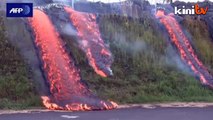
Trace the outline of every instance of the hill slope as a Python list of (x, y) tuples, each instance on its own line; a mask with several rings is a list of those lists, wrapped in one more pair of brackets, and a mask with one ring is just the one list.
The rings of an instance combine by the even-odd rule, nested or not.
[[(112, 68), (115, 76), (108, 78), (103, 78), (97, 75), (88, 64), (86, 58), (76, 46), (69, 40), (68, 36), (61, 36), (66, 43), (68, 48), (71, 50), (76, 62), (76, 64), (81, 70), (81, 74), (84, 80), (86, 80), (88, 86), (100, 97), (106, 99), (111, 99), (119, 103), (134, 103), (155, 102), (178, 101), (213, 101), (213, 92), (210, 90), (200, 85), (198, 81), (191, 75), (191, 71), (182, 63), (175, 50), (168, 41), (169, 39), (165, 29), (151, 16), (144, 14), (144, 18), (133, 18), (116, 15), (103, 15), (99, 16), (98, 21), (99, 26), (102, 36), (106, 43), (109, 43), (114, 58), (114, 62)], [(0, 22), (1, 26), (0, 31), (0, 60), (2, 64), (0, 66), (0, 103), (1, 101), (0, 108), (23, 107), (41, 105), (35, 87), (40, 88), (39, 84), (31, 82), (34, 77), (32, 75), (32, 66), (27, 63), (24, 59), (23, 54), (18, 48), (18, 46), (13, 46), (8, 40), (7, 35), (12, 34), (5, 30), (5, 25), (1, 16)], [(212, 73), (213, 67), (213, 48), (210, 34), (204, 21), (196, 20), (189, 17), (185, 17), (182, 24), (192, 36), (192, 42), (197, 54)], [(23, 27), (18, 29), (21, 31), (27, 28)], [(24, 39), (31, 41), (26, 35)], [(206, 32), (200, 32), (204, 30)]]
[(19, 52), (16, 47), (15, 47), (10, 44), (6, 34), (8, 34), (7, 33), (4, 27), (3, 18), (4, 17), (0, 16), (0, 64), (0, 93), (0, 109), (5, 108), (24, 108), (28, 106), (36, 106), (40, 105), (40, 101), (38, 95), (37, 97), (37, 92), (35, 92), (35, 85), (32, 81), (30, 68), (27, 66), (24, 60)]

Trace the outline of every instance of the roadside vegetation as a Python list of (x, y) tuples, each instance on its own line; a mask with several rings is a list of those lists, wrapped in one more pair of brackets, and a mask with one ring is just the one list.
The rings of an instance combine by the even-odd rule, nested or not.
[[(178, 68), (179, 64), (175, 63), (174, 59), (176, 54), (169, 55), (173, 48), (169, 44), (166, 39), (166, 37), (162, 31), (164, 31), (162, 28), (158, 27), (157, 23), (152, 19), (148, 17), (149, 16), (139, 19), (135, 19), (113, 15), (109, 15), (99, 17), (99, 26), (103, 37), (106, 42), (110, 44), (111, 50), (114, 57), (114, 62), (112, 66), (112, 69), (114, 73), (114, 76), (110, 78), (102, 78), (95, 74), (93, 70), (89, 67), (85, 56), (77, 50), (72, 46), (73, 55), (76, 57), (77, 65), (80, 66), (82, 75), (84, 79), (88, 82), (89, 87), (99, 96), (105, 99), (109, 99), (114, 100), (120, 103), (140, 103), (151, 102), (184, 101), (192, 101), (196, 102), (200, 101), (211, 102), (213, 101), (213, 92), (207, 88), (201, 86), (198, 80), (191, 76), (190, 71), (186, 72), (185, 68)], [(205, 46), (202, 46), (202, 49), (205, 49)]]
[(10, 108), (16, 109), (25, 108), (33, 106), (37, 106), (40, 105), (40, 101), (38, 96), (36, 94), (32, 80), (30, 76), (30, 72), (26, 64), (25, 64), (23, 59), (16, 48), (10, 44), (6, 36), (6, 32), (4, 26), (3, 19), (0, 15), (0, 109), (12, 109)]
[[(177, 63), (178, 57), (174, 50), (167, 40), (168, 38), (163, 29), (159, 26), (157, 22), (148, 16), (140, 19), (135, 19), (113, 15), (99, 16), (98, 21), (102, 37), (110, 46), (114, 58), (114, 62), (112, 68), (114, 76), (109, 78), (103, 78), (97, 75), (94, 71), (88, 64), (87, 60), (83, 52), (82, 53), (70, 39), (69, 37), (67, 40), (66, 36), (62, 36), (67, 44), (66, 46), (72, 51), (72, 55), (75, 60), (77, 65), (81, 71), (81, 75), (93, 92), (102, 98), (113, 100), (121, 104), (130, 103), (163, 102), (200, 102), (198, 101), (207, 102), (213, 102), (213, 91), (200, 85), (199, 81), (194, 78), (185, 67), (180, 68), (181, 63)], [(31, 75), (31, 71), (26, 64), (16, 48), (10, 44), (6, 37), (6, 33), (3, 22), (0, 16), (0, 96), (0, 109), (17, 109), (37, 106), (41, 106), (41, 102), (38, 95), (35, 91), (35, 87)], [(193, 46), (196, 48), (196, 52), (205, 64), (207, 66), (212, 70), (213, 66), (212, 59), (213, 46), (209, 45), (210, 40), (208, 37), (208, 33), (200, 32), (202, 30), (207, 27), (198, 21), (194, 22), (190, 22), (187, 18), (184, 25), (192, 35)]]

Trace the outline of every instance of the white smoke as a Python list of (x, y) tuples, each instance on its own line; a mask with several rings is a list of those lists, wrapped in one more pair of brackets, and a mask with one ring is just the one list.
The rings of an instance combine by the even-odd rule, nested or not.
[(190, 75), (194, 74), (190, 71), (190, 70), (182, 61), (179, 55), (176, 50), (171, 46), (173, 45), (168, 45), (166, 48), (165, 53), (161, 55), (157, 55), (156, 51), (154, 50), (152, 46), (148, 45), (145, 41), (146, 40), (140, 39), (132, 40), (127, 38), (125, 33), (121, 32), (117, 32), (112, 36), (113, 38), (112, 44), (114, 44), (114, 45), (122, 50), (126, 50), (127, 51), (132, 55), (136, 55), (139, 53), (145, 53), (150, 55), (151, 56), (156, 56), (154, 57), (156, 60), (157, 64), (164, 66), (170, 66), (174, 67), (183, 72)]
[(131, 52), (136, 53), (143, 51), (144, 51), (148, 48), (147, 47), (146, 43), (142, 40), (133, 40), (135, 41), (131, 40), (127, 40), (127, 37), (126, 39), (125, 34), (121, 33), (116, 33), (114, 37), (113, 35), (113, 37), (115, 41), (112, 43), (114, 44), (118, 47), (120, 47), (122, 49), (127, 49)]
[(180, 57), (173, 47), (171, 46), (173, 45), (169, 45), (166, 49), (166, 57), (165, 55), (164, 59), (167, 65), (174, 66), (175, 66), (180, 70), (185, 73), (191, 75), (193, 74), (190, 70), (188, 66), (185, 65), (182, 61)]
[(63, 26), (62, 33), (69, 36), (76, 36), (77, 35), (77, 31), (74, 29), (76, 28), (72, 28), (74, 27), (70, 25), (72, 24), (67, 24)]

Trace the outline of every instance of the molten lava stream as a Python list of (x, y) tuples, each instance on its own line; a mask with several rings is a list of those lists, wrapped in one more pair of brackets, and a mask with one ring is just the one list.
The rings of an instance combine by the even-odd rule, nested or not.
[(184, 42), (184, 43), (188, 49), (188, 50), (191, 54), (192, 56), (196, 61), (201, 68), (207, 70), (205, 66), (203, 64), (198, 58), (195, 54), (194, 50), (193, 50), (192, 46), (191, 46), (189, 41), (182, 31), (179, 25), (178, 26), (178, 22), (174, 19), (176, 18), (171, 17), (171, 19), (173, 23), (174, 24), (176, 29)]
[(213, 78), (211, 74), (209, 73), (207, 69), (203, 64), (198, 58), (193, 49), (189, 41), (185, 35), (184, 34), (180, 27), (180, 26), (177, 21), (173, 17), (169, 16), (169, 18), (174, 25), (176, 29), (175, 29), (180, 37), (182, 41), (178, 42), (184, 47), (185, 47), (185, 50), (187, 54), (187, 56), (195, 66), (198, 71), (199, 71), (201, 75), (200, 76), (201, 82), (203, 82), (205, 84), (209, 85), (211, 87), (213, 86), (211, 82), (212, 82)]
[[(196, 75), (198, 75), (200, 79), (202, 84), (207, 85), (212, 88), (213, 88), (213, 85), (209, 82), (207, 78), (211, 78), (209, 79), (212, 80), (212, 76), (211, 76), (203, 65), (201, 61), (199, 61), (192, 48), (188, 40), (182, 31), (177, 21), (173, 17), (168, 15), (166, 16), (162, 10), (158, 10), (156, 15), (160, 20), (160, 21), (166, 28), (167, 29), (172, 41), (175, 45), (179, 51), (181, 56), (181, 59), (189, 65), (192, 70), (195, 74)], [(172, 24), (175, 24), (175, 27), (172, 26)], [(202, 72), (205, 71), (204, 73)], [(183, 43), (182, 41), (183, 39)]]
[(90, 64), (90, 66), (92, 66), (96, 73), (102, 76), (102, 77), (106, 77), (112, 75), (112, 72), (110, 68), (113, 61), (113, 59), (108, 47), (105, 44), (103, 40), (99, 31), (98, 25), (96, 23), (96, 16), (92, 14), (83, 13), (75, 11), (71, 8), (67, 7), (64, 7), (65, 11), (70, 14), (70, 19), (73, 24), (76, 28), (80, 39), (78, 42), (79, 42), (79, 47), (85, 52)]
[(64, 44), (60, 38), (57, 32), (46, 14), (40, 10), (34, 8), (34, 17), (28, 20), (35, 34), (35, 44), (39, 51), (40, 57), (43, 64), (43, 69), (46, 74), (48, 81), (50, 85), (50, 90), (51, 96), (42, 96), (44, 106), (50, 109), (69, 110), (75, 111), (76, 110), (92, 110), (113, 109), (118, 105), (113, 102), (103, 101), (99, 99), (92, 94), (89, 89), (82, 84), (78, 69), (74, 65), (73, 60), (69, 58), (69, 56), (64, 49)]

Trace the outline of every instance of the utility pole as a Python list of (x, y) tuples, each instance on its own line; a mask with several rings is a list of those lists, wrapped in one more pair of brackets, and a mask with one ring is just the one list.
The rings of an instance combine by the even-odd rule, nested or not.
[(163, 0), (163, 3), (171, 3), (169, 4), (173, 3), (173, 0)]
[(74, 4), (75, 0), (72, 0), (72, 7), (74, 10)]

